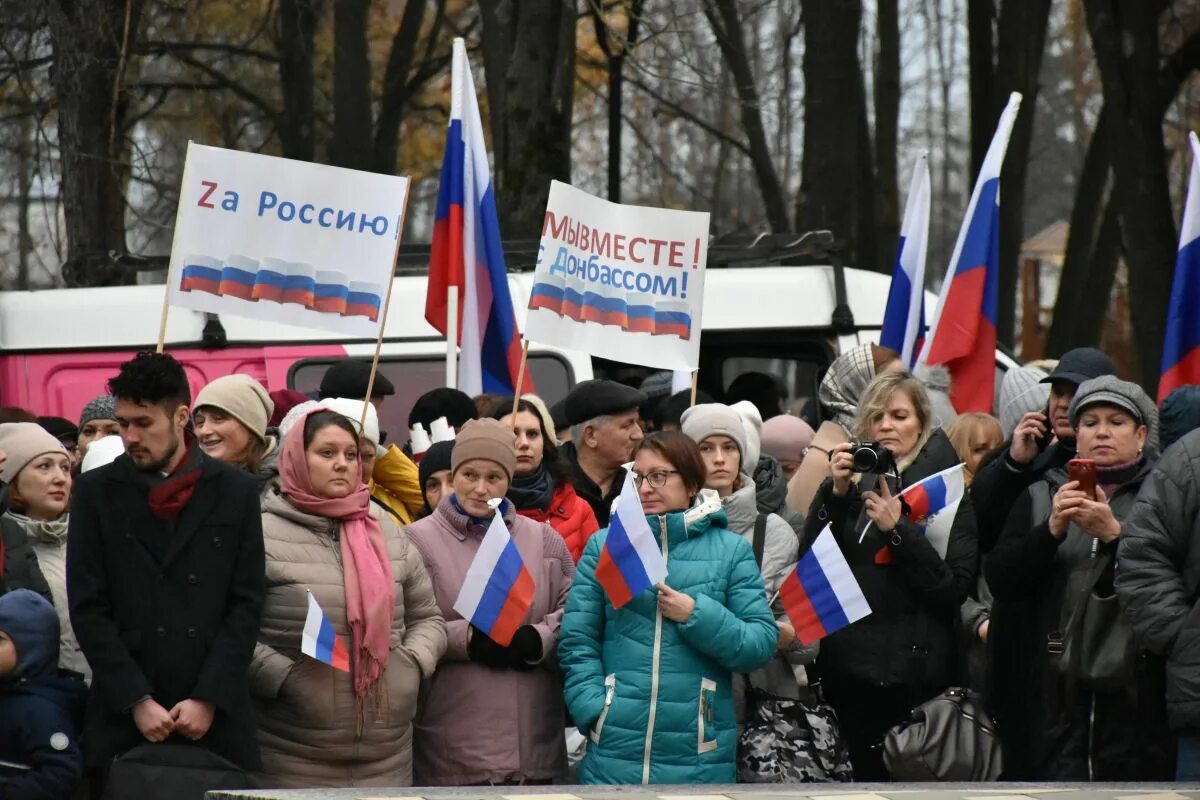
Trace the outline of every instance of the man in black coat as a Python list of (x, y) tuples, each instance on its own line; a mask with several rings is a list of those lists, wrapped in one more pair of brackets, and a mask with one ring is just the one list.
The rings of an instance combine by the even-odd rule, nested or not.
[(85, 723), (88, 766), (104, 768), (111, 759), (144, 742), (194, 742), (250, 770), (260, 765), (246, 674), (256, 642), (264, 593), (264, 555), (256, 481), (253, 476), (204, 456), (187, 430), (191, 392), (182, 366), (168, 355), (143, 353), (124, 365), (109, 383), (126, 452), (111, 464), (83, 475), (75, 486), (68, 541), (67, 564), (71, 619), (77, 638), (94, 674)]

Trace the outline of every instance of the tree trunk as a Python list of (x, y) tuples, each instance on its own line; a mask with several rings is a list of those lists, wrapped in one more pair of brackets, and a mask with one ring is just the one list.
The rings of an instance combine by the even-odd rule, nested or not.
[(606, 57), (608, 68), (608, 113), (607, 192), (609, 201), (619, 203), (621, 195), (621, 181), (623, 170), (622, 153), (624, 64), (628, 52), (636, 42), (645, 0), (633, 0), (629, 8), (625, 33), (618, 41), (606, 19), (604, 10), (599, 3), (591, 3), (590, 7), (598, 44)]
[(18, 127), (17, 162), (17, 236), (18, 242), (16, 288), (20, 290), (30, 289), (29, 278), (30, 255), (33, 251), (33, 243), (30, 235), (29, 216), (34, 163), (30, 140), (35, 134), (31, 116), (21, 116)]
[(1037, 103), (1038, 79), (1048, 26), (1051, 0), (1023, 0), (1003, 3), (998, 29), (998, 47), (995, 83), (998, 101), (993, 118), (997, 120), (1011, 92), (1019, 92), (1024, 96), (1011, 135), (1001, 175), (1002, 194), (1000, 208), (998, 342), (1012, 346), (1013, 340), (1019, 256), (1023, 238), (1025, 182)]
[(333, 84), (334, 126), (330, 160), (332, 165), (356, 169), (370, 169), (373, 157), (371, 91), (371, 76), (366, 31), (370, 0), (338, 0), (334, 6), (334, 67)]
[(118, 285), (126, 278), (111, 265), (110, 252), (125, 253), (124, 196), (125, 169), (120, 162), (125, 146), (124, 118), (127, 102), (123, 80), (123, 58), (133, 48), (142, 7), (142, 0), (55, 0), (47, 10), (55, 61), (53, 71), (57, 108), (62, 181), (61, 185), (68, 250), (64, 278), (69, 285)]
[(785, 232), (790, 228), (783, 188), (771, 156), (761, 112), (761, 101), (749, 57), (745, 34), (736, 0), (705, 0), (703, 8), (713, 30), (723, 58), (733, 78), (740, 106), (740, 116), (750, 149), (750, 157), (763, 201), (767, 220), (774, 232)]
[(379, 114), (374, 140), (373, 171), (392, 175), (396, 171), (400, 130), (408, 100), (408, 78), (421, 32), (427, 4), (426, 0), (407, 0), (398, 29), (394, 37), (384, 75)]
[(994, 0), (968, 0), (967, 10), (968, 20), (970, 111), (970, 176), (972, 184), (979, 172), (996, 125), (997, 115), (996, 93), (994, 89), (994, 31), (995, 11)]
[[(854, 247), (860, 243), (861, 203), (858, 194), (862, 189), (863, 163), (863, 130), (865, 100), (857, 52), (861, 7), (860, 3), (805, 0), (803, 7), (806, 45), (803, 60), (805, 82), (804, 115), (805, 122), (802, 164), (802, 184), (797, 216), (800, 230), (830, 229), (836, 237)], [(848, 253), (848, 260), (861, 266), (875, 266), (874, 262), (863, 261), (864, 254)]]
[(1130, 297), (1141, 385), (1153, 389), (1158, 380), (1165, 327), (1175, 256), (1176, 240), (1163, 139), (1159, 76), (1158, 4), (1141, 0), (1085, 0), (1088, 25), (1109, 113), (1108, 125), (1113, 142), (1120, 142), (1120, 157), (1113, 159), (1114, 193), (1130, 276)]
[(504, 235), (508, 238), (536, 238), (540, 231), (551, 179), (570, 181), (570, 153), (575, 65), (575, 6), (560, 0), (545, 0), (520, 4), (508, 0), (486, 0), (482, 1), (484, 63), (493, 140), (495, 189)]
[(878, 47), (874, 72), (875, 156), (878, 231), (879, 269), (890, 272), (899, 236), (900, 224), (897, 153), (901, 63), (898, 0), (877, 0), (877, 25)]
[(320, 0), (279, 0), (278, 21), (278, 33), (280, 57), (279, 70), (283, 111), (278, 132), (283, 157), (312, 162), (315, 157), (313, 54), (315, 29), (319, 20), (321, 4)]

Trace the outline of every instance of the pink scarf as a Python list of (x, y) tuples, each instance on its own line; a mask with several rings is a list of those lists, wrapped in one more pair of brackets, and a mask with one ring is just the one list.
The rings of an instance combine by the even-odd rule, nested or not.
[(356, 488), (346, 497), (332, 498), (317, 495), (310, 480), (303, 438), (308, 415), (294, 424), (284, 440), (279, 459), (282, 490), (290, 504), (300, 511), (341, 522), (340, 546), (343, 566), (347, 615), (352, 637), (352, 663), (356, 695), (360, 700), (382, 674), (387, 665), (394, 611), (395, 590), (392, 566), (380, 524), (369, 514), (370, 494), (360, 475)]

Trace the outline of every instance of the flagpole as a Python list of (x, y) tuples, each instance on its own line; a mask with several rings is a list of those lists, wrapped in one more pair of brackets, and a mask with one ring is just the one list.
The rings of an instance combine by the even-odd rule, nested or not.
[(691, 379), (690, 407), (694, 407), (696, 404), (698, 388), (698, 369), (692, 372)]
[(515, 428), (515, 419), (521, 397), (530, 343), (528, 339), (523, 340), (522, 354), (518, 373), (517, 382), (514, 388), (514, 395), (512, 412)]
[(458, 328), (458, 309), (459, 287), (451, 284), (447, 289), (447, 309), (446, 313), (447, 325), (447, 348), (445, 365), (446, 369), (445, 381), (447, 388), (457, 388), (457, 350)]
[(398, 263), (399, 249), (405, 222), (411, 187), (410, 180), (405, 191), (404, 205), (400, 214), (394, 248), (392, 269), (389, 274), (383, 307), (381, 311), (377, 339), (368, 380), (360, 422), (360, 432), (365, 430), (365, 425), (379, 363), (394, 281)]
[[(172, 251), (172, 256), (169, 260), (164, 292), (156, 350), (156, 354), (163, 354), (165, 347), (165, 340), (169, 309), (169, 299), (172, 282), (172, 270), (171, 265), (174, 261), (174, 245)], [(183, 195), (188, 185), (188, 155), (193, 142), (189, 139), (185, 155), (185, 163), (181, 181), (180, 197), (177, 207), (175, 230), (179, 231), (179, 222), (182, 216), (185, 204), (183, 200)]]

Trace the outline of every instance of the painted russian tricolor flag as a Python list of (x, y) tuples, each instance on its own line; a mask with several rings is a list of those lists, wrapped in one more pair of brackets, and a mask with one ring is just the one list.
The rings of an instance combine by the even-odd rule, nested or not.
[(531, 574), (524, 563), (497, 507), (487, 531), (466, 574), (463, 585), (453, 607), (478, 630), (502, 646), (508, 646), (530, 607), (535, 593), (535, 584)]
[(1157, 397), (1159, 404), (1175, 389), (1182, 385), (1200, 384), (1200, 140), (1194, 131), (1189, 136), (1192, 154), (1188, 193), (1185, 203), (1168, 314), (1162, 365)]
[(218, 295), (223, 264), (222, 260), (202, 255), (188, 255), (185, 260), (181, 275), (181, 283), (180, 287), (182, 291), (200, 291)]
[(1012, 92), (980, 169), (942, 288), (932, 330), (919, 357), (919, 363), (947, 366), (952, 378), (951, 402), (959, 413), (992, 411), (995, 371), (996, 326), (998, 303), (1000, 174), (1011, 132), (1020, 107), (1021, 94)]
[(838, 545), (830, 528), (826, 526), (783, 583), (779, 592), (785, 611), (801, 642), (809, 645), (869, 615), (871, 610)]
[(348, 650), (342, 639), (337, 634), (310, 590), (307, 594), (307, 615), (302, 634), (301, 653), (343, 671), (350, 672), (350, 659)]
[[(436, 208), (425, 315), (428, 323), (447, 336), (447, 288), (460, 286), (460, 347), (458, 388), (472, 396), (483, 392), (513, 394), (521, 360), (522, 348), (508, 285), (495, 200), (474, 83), (469, 68), (464, 40), (456, 37), (453, 47), (451, 112)], [(520, 394), (535, 391), (528, 370)]]
[(924, 280), (930, 216), (931, 193), (927, 154), (923, 153), (914, 167), (908, 195), (879, 343), (898, 352), (905, 364), (911, 367), (915, 364), (919, 343), (925, 333)]
[(631, 472), (626, 471), (623, 488), (618, 500), (594, 574), (614, 607), (619, 609), (640, 593), (664, 580), (667, 575), (667, 565), (646, 519)]

